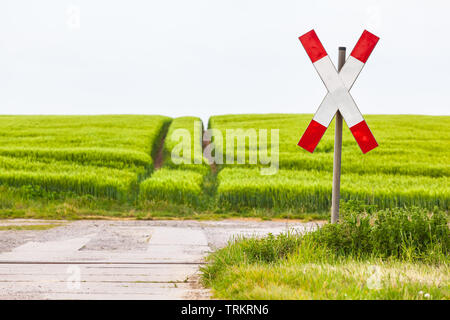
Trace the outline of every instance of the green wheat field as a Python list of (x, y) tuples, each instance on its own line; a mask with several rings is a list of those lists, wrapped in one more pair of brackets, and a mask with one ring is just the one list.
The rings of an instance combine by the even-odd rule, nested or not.
[[(223, 132), (223, 141), (213, 140), (216, 148), (226, 156), (226, 129), (268, 129), (268, 149), (271, 150), (271, 129), (279, 129), (279, 172), (272, 175), (260, 175), (260, 169), (266, 165), (249, 163), (249, 155), (259, 150), (247, 146), (245, 164), (220, 164), (212, 168), (205, 159), (199, 164), (175, 164), (171, 158), (171, 152), (178, 142), (170, 138), (176, 129), (187, 129), (192, 137), (192, 160), (195, 156), (194, 148), (202, 149), (201, 128), (193, 124), (201, 119), (194, 117), (172, 118), (161, 116), (127, 115), (89, 116), (0, 116), (0, 214), (4, 217), (42, 217), (63, 218), (104, 215), (143, 218), (174, 216), (206, 217), (232, 215), (253, 215), (267, 217), (327, 217), (331, 203), (334, 128), (332, 123), (314, 153), (309, 153), (297, 146), (297, 142), (311, 119), (311, 115), (284, 114), (265, 114), (261, 115), (228, 115), (211, 117), (203, 129), (211, 128)], [(357, 201), (380, 208), (415, 207), (448, 211), (450, 194), (450, 116), (368, 115), (367, 121), (379, 144), (377, 148), (364, 156), (345, 125), (343, 139), (341, 201)], [(154, 168), (159, 153), (160, 159), (160, 168)]]

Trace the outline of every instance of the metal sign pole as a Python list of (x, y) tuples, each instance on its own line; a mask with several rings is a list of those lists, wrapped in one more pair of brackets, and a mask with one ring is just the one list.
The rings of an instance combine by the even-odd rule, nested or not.
[[(333, 173), (332, 197), (331, 218), (331, 223), (337, 223), (339, 218), (339, 211), (340, 189), (341, 163), (342, 141), (342, 133), (343, 119), (341, 114), (339, 110), (335, 114), (335, 133), (334, 150)], [(339, 47), (338, 64), (338, 73), (345, 63), (346, 55), (346, 47)]]

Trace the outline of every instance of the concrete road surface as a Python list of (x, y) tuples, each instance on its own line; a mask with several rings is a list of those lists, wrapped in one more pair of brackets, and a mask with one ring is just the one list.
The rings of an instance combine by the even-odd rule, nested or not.
[[(89, 220), (75, 221), (21, 220), (0, 220), (0, 299), (206, 299), (210, 297), (208, 290), (202, 288), (199, 282), (199, 267), (205, 263), (204, 258), (211, 251), (226, 245), (229, 240), (236, 236), (260, 236), (270, 233), (276, 234), (290, 230), (297, 232), (305, 232), (317, 227), (316, 223), (234, 220), (212, 221), (141, 221), (131, 220), (111, 221), (103, 220), (95, 221)], [(48, 225), (53, 223), (59, 226), (46, 230), (4, 230), (6, 226)]]

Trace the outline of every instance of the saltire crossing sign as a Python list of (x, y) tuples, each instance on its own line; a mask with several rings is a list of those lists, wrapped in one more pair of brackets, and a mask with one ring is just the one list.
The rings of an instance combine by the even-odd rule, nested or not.
[(349, 92), (356, 79), (364, 66), (379, 39), (377, 36), (365, 30), (348, 58), (339, 73), (332, 62), (314, 30), (312, 30), (307, 33), (299, 37), (300, 41), (327, 89), (328, 92), (299, 142), (299, 146), (312, 153), (318, 144), (337, 111), (341, 113), (363, 153), (366, 153), (378, 146), (378, 145), (366, 122)]

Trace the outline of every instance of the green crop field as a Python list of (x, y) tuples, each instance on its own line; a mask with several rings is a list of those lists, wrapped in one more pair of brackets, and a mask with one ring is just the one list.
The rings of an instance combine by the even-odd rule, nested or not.
[[(280, 170), (277, 174), (268, 176), (261, 175), (259, 170), (255, 169), (225, 168), (218, 175), (218, 198), (221, 205), (235, 208), (244, 206), (255, 207), (301, 208), (309, 212), (316, 210), (325, 211), (331, 207), (331, 188), (332, 174), (326, 171), (302, 170)], [(424, 176), (391, 175), (381, 174), (372, 174), (362, 175), (351, 173), (343, 175), (341, 183), (341, 200), (360, 200), (368, 204), (374, 204), (381, 208), (388, 208), (408, 206), (417, 206), (431, 209), (437, 207), (448, 210), (450, 195), (450, 181), (449, 177), (435, 178)]]
[(151, 173), (153, 169), (153, 154), (160, 142), (161, 137), (171, 118), (160, 116), (1, 116), (0, 121), (0, 183), (5, 186), (16, 187), (29, 187), (41, 189), (47, 192), (68, 192), (80, 195), (90, 195), (121, 200), (132, 199), (137, 194), (138, 182)]
[[(34, 216), (67, 216), (104, 215), (138, 217), (151, 217), (157, 211), (177, 211), (179, 215), (203, 214), (220, 216), (228, 212), (238, 215), (282, 216), (299, 217), (306, 214), (319, 214), (325, 217), (330, 208), (334, 128), (332, 123), (313, 155), (297, 146), (297, 142), (311, 119), (311, 115), (268, 114), (264, 115), (231, 115), (210, 117), (207, 127), (223, 134), (223, 140), (214, 136), (215, 152), (222, 150), (224, 160), (235, 155), (227, 154), (227, 129), (238, 129), (256, 132), (256, 144), (250, 145), (251, 139), (246, 139), (246, 156), (243, 164), (222, 163), (212, 169), (202, 154), (202, 136), (203, 126), (200, 119), (195, 117), (172, 118), (161, 116), (120, 115), (108, 116), (0, 116), (0, 213), (3, 217)], [(378, 148), (363, 156), (348, 129), (344, 127), (342, 162), (342, 201), (355, 200), (379, 208), (418, 207), (448, 211), (450, 190), (450, 116), (376, 116), (367, 116), (367, 121), (379, 144)], [(274, 175), (261, 175), (261, 168), (270, 166), (259, 161), (265, 157), (259, 148), (263, 146), (261, 129), (267, 129), (267, 144), (270, 156), (279, 157), (279, 169)], [(182, 149), (180, 144), (183, 135), (188, 137), (190, 148)], [(278, 129), (279, 143), (275, 142), (271, 129)], [(238, 150), (237, 142), (228, 152)], [(258, 160), (256, 164), (249, 160), (253, 158)]]
[[(374, 204), (381, 208), (416, 206), (429, 208), (438, 207), (448, 211), (450, 190), (450, 117), (416, 116), (366, 116), (366, 118), (380, 146), (369, 153), (363, 155), (347, 127), (344, 127), (342, 161), (342, 199), (361, 200), (368, 204)], [(247, 143), (245, 164), (238, 165), (224, 164), (218, 176), (218, 184), (217, 193), (220, 204), (232, 208), (243, 207), (288, 208), (309, 211), (327, 211), (331, 204), (331, 184), (332, 180), (334, 127), (332, 122), (313, 155), (296, 145), (311, 119), (311, 115), (279, 115), (232, 115), (211, 117), (209, 123), (210, 127), (221, 131), (225, 138), (228, 129), (268, 129), (279, 129), (279, 173), (269, 176), (261, 175), (249, 161), (249, 153), (257, 153), (257, 146), (251, 146)], [(228, 139), (224, 138), (221, 148), (226, 152)], [(267, 143), (270, 151), (270, 138)]]
[[(364, 174), (369, 173), (381, 173), (441, 177), (450, 175), (450, 116), (403, 116), (367, 115), (366, 119), (378, 143), (379, 147), (368, 153), (363, 155), (348, 128), (344, 124), (343, 137), (342, 168), (343, 173), (351, 172)], [(313, 154), (300, 149), (297, 144), (302, 134), (311, 120), (312, 115), (274, 114), (276, 115), (231, 115), (210, 117), (209, 126), (222, 131), (224, 136), (227, 129), (279, 129), (279, 150), (280, 168), (286, 169), (332, 171), (334, 138), (334, 121), (330, 126)], [(223, 150), (226, 151), (226, 138), (224, 142)]]

